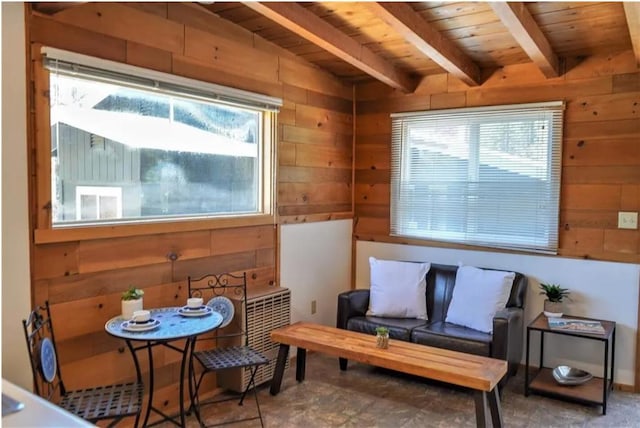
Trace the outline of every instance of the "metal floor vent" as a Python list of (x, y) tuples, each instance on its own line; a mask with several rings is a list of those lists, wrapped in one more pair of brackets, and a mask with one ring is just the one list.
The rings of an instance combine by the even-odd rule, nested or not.
[[(286, 288), (280, 288), (277, 292), (247, 299), (247, 317), (249, 336), (249, 345), (269, 359), (269, 364), (259, 367), (255, 377), (256, 386), (271, 380), (273, 375), (278, 352), (279, 345), (271, 341), (270, 336), (271, 331), (290, 324), (291, 316), (291, 303), (290, 290)], [(231, 370), (218, 373), (218, 386), (237, 392), (243, 391), (250, 379), (250, 371), (245, 369)], [(285, 367), (289, 367), (288, 359)]]

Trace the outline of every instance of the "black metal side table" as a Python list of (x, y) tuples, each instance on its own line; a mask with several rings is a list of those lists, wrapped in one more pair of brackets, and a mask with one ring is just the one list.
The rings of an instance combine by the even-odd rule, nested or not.
[[(574, 330), (565, 330), (551, 329), (544, 314), (540, 313), (527, 327), (526, 349), (525, 386), (525, 397), (531, 392), (556, 398), (582, 403), (602, 405), (602, 414), (606, 415), (607, 400), (614, 383), (615, 337), (616, 323), (611, 321), (593, 319), (567, 315), (563, 318), (583, 320), (599, 321), (605, 330), (603, 334), (586, 333)], [(546, 333), (564, 335), (599, 341), (604, 344), (603, 377), (594, 377), (584, 384), (572, 386), (564, 386), (557, 383), (552, 374), (553, 369), (544, 366), (544, 337)], [(540, 356), (538, 369), (531, 374), (529, 369), (530, 361), (530, 340), (532, 331), (538, 331), (540, 335)]]

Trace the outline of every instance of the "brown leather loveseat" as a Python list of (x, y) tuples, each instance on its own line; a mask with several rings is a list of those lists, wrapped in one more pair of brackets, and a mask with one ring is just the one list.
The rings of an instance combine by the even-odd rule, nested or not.
[[(376, 327), (381, 326), (389, 327), (390, 338), (505, 360), (509, 363), (507, 376), (515, 375), (521, 360), (523, 348), (523, 329), (524, 307), (527, 284), (527, 277), (516, 272), (510, 295), (505, 308), (497, 313), (493, 320), (493, 333), (486, 333), (450, 323), (445, 322), (447, 312), (453, 293), (458, 266), (432, 264), (427, 274), (426, 300), (428, 320), (399, 318), (385, 318), (366, 315), (369, 304), (369, 289), (359, 289), (341, 293), (338, 298), (337, 319), (337, 327), (345, 329), (374, 335)], [(340, 359), (340, 368), (345, 371), (347, 365), (347, 359)]]

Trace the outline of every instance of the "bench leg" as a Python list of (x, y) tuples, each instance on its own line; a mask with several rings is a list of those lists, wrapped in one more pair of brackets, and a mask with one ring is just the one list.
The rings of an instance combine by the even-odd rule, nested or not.
[(475, 391), (474, 394), (475, 405), (476, 419), (476, 426), (479, 428), (486, 428), (491, 426), (489, 418), (488, 405), (488, 398), (486, 392), (482, 391)]
[(274, 374), (271, 383), (270, 390), (270, 394), (275, 396), (279, 393), (286, 363), (288, 356), (290, 345), (280, 344), (279, 349), (276, 365), (274, 370)]
[(493, 425), (496, 428), (500, 428), (503, 426), (501, 408), (500, 403), (500, 399), (499, 388), (495, 387), (493, 390), (488, 393), (488, 398), (489, 404)]
[(345, 358), (339, 358), (339, 362), (340, 370), (342, 371), (346, 371), (347, 369), (348, 360)]
[(503, 425), (499, 399), (497, 388), (494, 388), (491, 392), (479, 391), (475, 391), (474, 393), (477, 427), (482, 428), (491, 427), (498, 428), (502, 428)]
[(300, 382), (304, 381), (305, 376), (306, 354), (306, 349), (300, 348), (297, 349), (296, 366), (296, 381)]

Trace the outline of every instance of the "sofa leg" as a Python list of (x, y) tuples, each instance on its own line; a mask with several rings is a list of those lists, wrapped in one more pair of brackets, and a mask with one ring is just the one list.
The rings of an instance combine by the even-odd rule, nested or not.
[(519, 366), (519, 364), (515, 363), (509, 363), (508, 366), (508, 375), (509, 377), (513, 377), (517, 374)]
[(339, 358), (339, 362), (340, 368), (341, 371), (345, 371), (347, 370), (347, 366), (348, 360), (345, 358)]

